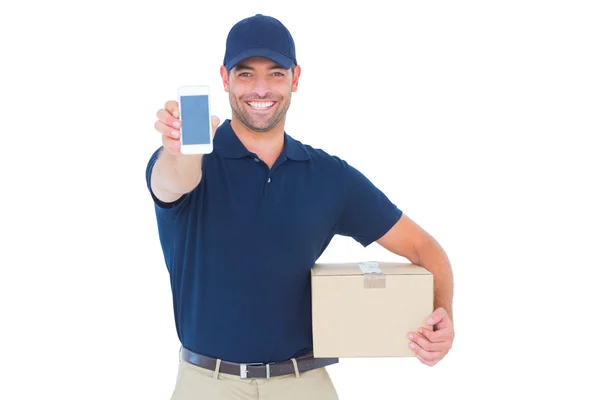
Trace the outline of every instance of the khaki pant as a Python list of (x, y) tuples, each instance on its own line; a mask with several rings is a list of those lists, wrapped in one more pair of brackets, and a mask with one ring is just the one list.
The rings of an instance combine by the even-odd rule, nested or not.
[(338, 400), (338, 396), (326, 368), (321, 368), (291, 375), (272, 377), (268, 379), (243, 379), (237, 376), (214, 372), (184, 361), (180, 358), (177, 380), (171, 400), (197, 400), (201, 399), (222, 400), (236, 399), (245, 400), (272, 400), (276, 399), (289, 400)]

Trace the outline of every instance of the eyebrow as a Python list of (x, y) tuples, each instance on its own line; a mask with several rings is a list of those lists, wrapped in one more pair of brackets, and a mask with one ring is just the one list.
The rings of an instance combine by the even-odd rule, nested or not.
[[(253, 71), (256, 70), (252, 67), (248, 65), (244, 64), (238, 64), (235, 68), (236, 71), (243, 70), (249, 70)], [(270, 67), (269, 70), (273, 70), (278, 69), (284, 70), (286, 69), (281, 66), (276, 64)]]

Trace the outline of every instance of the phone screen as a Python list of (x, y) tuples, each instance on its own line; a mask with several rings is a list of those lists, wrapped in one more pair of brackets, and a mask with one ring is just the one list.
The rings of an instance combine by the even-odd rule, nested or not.
[(181, 130), (182, 134), (181, 138), (183, 146), (184, 145), (210, 144), (211, 136), (209, 118), (209, 97), (206, 95), (188, 95), (180, 97), (181, 119), (182, 125)]

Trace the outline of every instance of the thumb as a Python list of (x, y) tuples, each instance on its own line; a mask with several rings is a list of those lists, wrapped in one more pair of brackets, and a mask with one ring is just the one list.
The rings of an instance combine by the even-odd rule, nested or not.
[(438, 328), (440, 328), (447, 323), (448, 315), (446, 310), (440, 307), (441, 308), (436, 309), (427, 319), (426, 323), (431, 326), (439, 325), (438, 326)]
[(212, 131), (213, 139), (215, 134), (215, 133), (220, 123), (220, 119), (216, 116), (214, 114), (211, 118)]

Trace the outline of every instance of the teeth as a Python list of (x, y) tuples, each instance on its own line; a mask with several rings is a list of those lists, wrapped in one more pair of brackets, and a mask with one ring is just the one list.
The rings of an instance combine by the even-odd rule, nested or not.
[(248, 103), (252, 108), (261, 109), (265, 109), (273, 105), (275, 103), (273, 102), (248, 102)]

